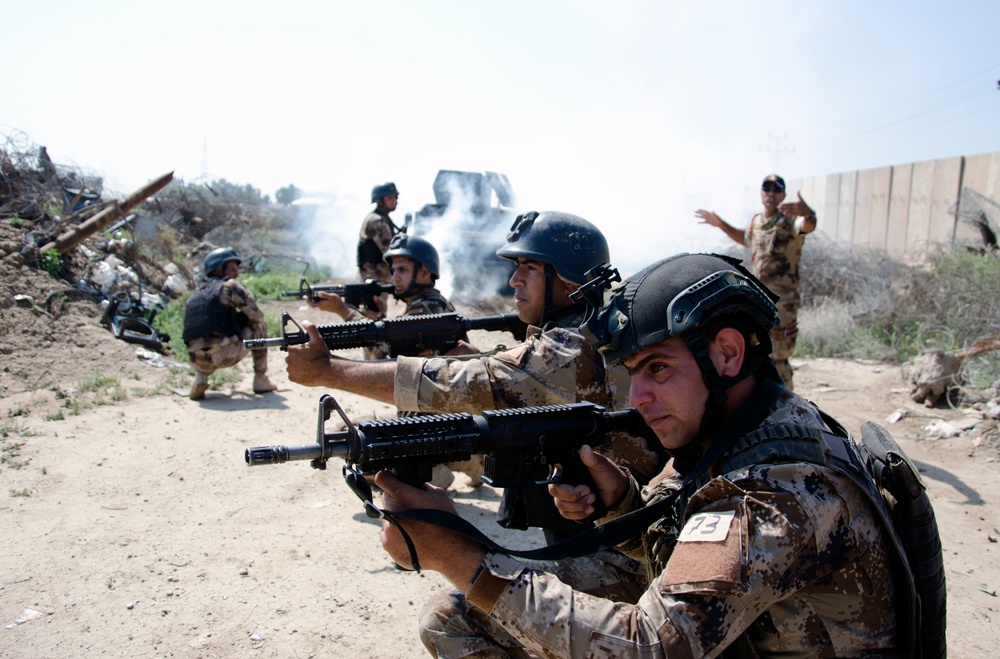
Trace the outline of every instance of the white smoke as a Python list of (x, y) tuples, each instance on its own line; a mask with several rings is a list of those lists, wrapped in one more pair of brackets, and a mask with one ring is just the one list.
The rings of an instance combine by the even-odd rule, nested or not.
[(512, 267), (509, 262), (496, 256), (496, 250), (502, 246), (516, 214), (512, 208), (503, 205), (493, 185), (507, 182), (494, 174), (441, 171), (435, 182), (435, 203), (426, 205), (421, 211), (407, 215), (411, 223), (408, 231), (429, 241), (438, 251), (441, 263), (441, 277), (437, 285), (445, 296), (464, 302), (472, 302), (491, 297), (506, 290)]
[[(309, 257), (321, 266), (329, 269), (334, 277), (353, 280), (357, 274), (356, 253), (356, 246), (362, 220), (367, 211), (361, 204), (351, 205), (342, 203), (339, 198), (334, 195), (305, 197), (295, 201), (292, 205), (296, 214), (296, 223), (301, 241), (306, 247)], [(310, 283), (316, 283), (309, 276)]]

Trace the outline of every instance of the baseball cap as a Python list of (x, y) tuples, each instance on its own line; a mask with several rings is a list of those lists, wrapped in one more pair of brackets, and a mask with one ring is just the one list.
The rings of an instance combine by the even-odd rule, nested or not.
[(783, 192), (786, 188), (784, 179), (776, 174), (772, 174), (763, 179), (762, 185), (770, 182), (776, 184), (780, 189)]

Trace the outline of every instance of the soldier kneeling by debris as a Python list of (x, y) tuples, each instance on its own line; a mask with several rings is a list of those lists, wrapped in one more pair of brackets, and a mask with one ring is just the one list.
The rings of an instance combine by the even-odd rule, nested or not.
[[(209, 386), (208, 376), (216, 370), (233, 366), (247, 356), (248, 352), (243, 346), (243, 340), (267, 337), (267, 329), (262, 311), (247, 288), (237, 281), (241, 260), (232, 248), (220, 248), (208, 253), (201, 268), (207, 279), (190, 297), (186, 305), (183, 338), (188, 349), (188, 355), (196, 373), (188, 397), (193, 400), (202, 400)], [(252, 350), (255, 375), (253, 385), (253, 393), (266, 393), (277, 388), (267, 377), (267, 349)]]

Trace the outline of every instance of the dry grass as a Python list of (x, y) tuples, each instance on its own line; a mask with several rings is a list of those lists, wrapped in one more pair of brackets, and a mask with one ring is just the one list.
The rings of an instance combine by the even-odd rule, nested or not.
[[(807, 241), (802, 265), (803, 303), (799, 316), (797, 355), (864, 358), (902, 362), (929, 348), (957, 351), (968, 348), (983, 338), (1000, 334), (1000, 258), (995, 253), (945, 252), (934, 255), (925, 266), (910, 266), (887, 258), (884, 254), (855, 249), (851, 251), (817, 240)], [(993, 352), (968, 360), (966, 377), (980, 386), (991, 386), (1000, 379), (1000, 358)]]

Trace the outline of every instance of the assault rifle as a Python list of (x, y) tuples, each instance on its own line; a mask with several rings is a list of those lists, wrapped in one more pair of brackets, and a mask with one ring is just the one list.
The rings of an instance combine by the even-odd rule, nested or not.
[(288, 290), (280, 292), (282, 297), (295, 297), (300, 298), (304, 297), (314, 301), (318, 300), (316, 293), (323, 292), (334, 293), (342, 297), (346, 304), (358, 308), (362, 307), (372, 310), (377, 309), (374, 299), (384, 293), (392, 293), (395, 289), (392, 284), (380, 284), (376, 279), (369, 279), (363, 283), (335, 285), (311, 286), (303, 276), (300, 281), (300, 288), (296, 290)]
[[(621, 431), (659, 443), (636, 409), (611, 412), (591, 402), (503, 410), (485, 411), (480, 415), (461, 413), (437, 414), (361, 422), (355, 427), (332, 395), (323, 395), (320, 399), (316, 444), (295, 446), (263, 446), (245, 449), (245, 462), (250, 466), (309, 459), (313, 468), (325, 469), (329, 458), (343, 458), (345, 478), (389, 469), (402, 481), (418, 487), (431, 479), (432, 469), (437, 464), (468, 460), (474, 455), (485, 455), (483, 482), (497, 488), (517, 488), (547, 499), (549, 506), (529, 506), (527, 510), (528, 525), (551, 529), (565, 524), (544, 488), (548, 483), (587, 484), (594, 488), (588, 471), (578, 456), (581, 445), (601, 446), (608, 433)], [(335, 409), (347, 430), (326, 433), (326, 423)]]
[[(417, 355), (426, 350), (431, 350), (439, 353), (448, 352), (469, 330), (506, 331), (512, 333), (517, 340), (524, 340), (526, 325), (513, 313), (467, 319), (455, 312), (448, 313), (407, 316), (376, 321), (364, 320), (316, 326), (329, 349), (334, 350), (369, 347), (387, 343), (390, 356)], [(244, 340), (243, 345), (247, 350), (276, 347), (287, 350), (288, 346), (308, 343), (310, 337), (286, 311), (281, 315), (283, 336), (274, 338)], [(294, 326), (295, 330), (289, 330), (288, 323)]]

